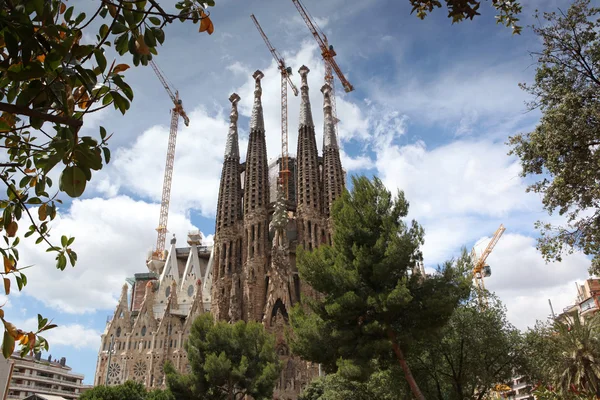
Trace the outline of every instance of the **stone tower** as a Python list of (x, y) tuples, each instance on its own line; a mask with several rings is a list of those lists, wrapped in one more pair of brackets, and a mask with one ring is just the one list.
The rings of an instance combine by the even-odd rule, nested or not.
[(268, 249), (268, 219), (269, 196), (268, 165), (263, 112), (261, 100), (262, 93), (261, 80), (264, 76), (261, 71), (257, 71), (252, 75), (255, 80), (254, 101), (250, 122), (249, 139), (245, 165), (244, 190), (244, 213), (243, 218), (244, 240), (245, 248), (244, 253), (243, 316), (244, 320), (261, 321), (264, 310), (265, 292)]
[(215, 230), (215, 243), (213, 260), (212, 309), (215, 317), (219, 319), (239, 320), (242, 316), (242, 300), (241, 285), (242, 263), (242, 194), (240, 174), (240, 161), (237, 124), (238, 118), (237, 104), (241, 98), (234, 92), (229, 99), (231, 103), (230, 124), (225, 151), (219, 192)]
[(334, 201), (340, 197), (344, 189), (344, 172), (342, 167), (332, 112), (331, 93), (332, 89), (327, 83), (320, 89), (324, 96), (324, 107), (323, 152), (323, 167), (322, 171), (323, 191), (323, 212), (327, 228), (326, 239), (328, 244), (332, 243), (331, 238), (332, 234), (331, 211), (331, 207)]
[(296, 189), (297, 207), (296, 212), (298, 231), (298, 242), (306, 249), (311, 250), (319, 245), (324, 234), (322, 208), (321, 182), (318, 153), (310, 103), (307, 77), (309, 70), (305, 65), (298, 69), (301, 77), (301, 98), (297, 154), (297, 172)]

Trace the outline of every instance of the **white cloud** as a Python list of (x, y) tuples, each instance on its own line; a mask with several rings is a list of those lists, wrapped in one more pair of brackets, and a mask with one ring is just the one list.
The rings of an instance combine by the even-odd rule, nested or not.
[[(59, 323), (57, 327), (44, 332), (41, 335), (47, 340), (50, 345), (50, 352), (54, 346), (64, 346), (77, 349), (89, 349), (98, 350), (100, 343), (100, 338), (101, 332), (94, 329), (88, 328), (78, 323), (66, 324)], [(37, 318), (29, 318), (23, 321), (17, 321), (15, 326), (26, 331), (37, 331), (38, 325)], [(51, 323), (57, 323), (55, 320)]]
[[(51, 253), (46, 253), (44, 245), (35, 245), (32, 240), (24, 240), (21, 244), (21, 263), (25, 265), (34, 264), (35, 266), (27, 271), (28, 285), (24, 288), (23, 293), (35, 298), (48, 306), (67, 313), (80, 313), (113, 308), (126, 278), (144, 270), (147, 255), (156, 242), (156, 229), (159, 212), (159, 205), (133, 200), (125, 196), (108, 199), (95, 198), (74, 201), (68, 213), (57, 217), (53, 224), (51, 241), (60, 241), (60, 234), (75, 236), (74, 248), (79, 256), (75, 268), (68, 266), (63, 272), (54, 268), (55, 262)], [(180, 243), (185, 241), (187, 232), (195, 228), (184, 214), (171, 212), (169, 218), (169, 231), (176, 233)]]
[(519, 175), (521, 167), (516, 160), (506, 156), (507, 148), (502, 144), (483, 141), (457, 141), (429, 150), (423, 142), (402, 146), (395, 145), (378, 148), (377, 167), (381, 178), (388, 187), (402, 189), (411, 203), (411, 215), (417, 218), (434, 218), (457, 215), (476, 215), (492, 217), (503, 216), (513, 211), (539, 209), (533, 198), (525, 193), (525, 184)]
[[(171, 210), (181, 212), (190, 208), (198, 209), (205, 217), (214, 215), (216, 207), (223, 155), (228, 127), (223, 110), (219, 110), (212, 116), (203, 108), (199, 108), (189, 113), (190, 127), (185, 127), (181, 121), (176, 145), (171, 197)], [(106, 169), (100, 173), (95, 188), (101, 193), (107, 196), (113, 196), (119, 193), (131, 193), (160, 203), (161, 198), (169, 130), (167, 126), (154, 126), (143, 132), (130, 147), (119, 148), (115, 153), (114, 160)]]

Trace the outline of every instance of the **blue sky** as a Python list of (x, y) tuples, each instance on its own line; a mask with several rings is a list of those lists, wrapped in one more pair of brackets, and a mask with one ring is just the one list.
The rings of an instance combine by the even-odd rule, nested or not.
[[(495, 24), (493, 8), (483, 3), (480, 18), (453, 26), (441, 9), (421, 21), (411, 14), (408, 0), (366, 0), (361, 2), (304, 0), (305, 5), (321, 26), (338, 53), (337, 60), (356, 90), (348, 94), (337, 93), (343, 163), (349, 174), (378, 175), (391, 190), (403, 189), (411, 205), (410, 217), (418, 220), (426, 230), (425, 265), (429, 268), (458, 255), (462, 246), (469, 247), (492, 234), (501, 222), (508, 228), (489, 260), (494, 274), (485, 282), (507, 305), (510, 320), (521, 329), (550, 314), (546, 299), (551, 298), (559, 311), (575, 297), (574, 281), (585, 279), (589, 260), (577, 253), (558, 264), (545, 264), (535, 247), (534, 220), (562, 221), (543, 213), (539, 196), (525, 193), (527, 181), (520, 177), (518, 161), (508, 156), (507, 137), (533, 128), (540, 114), (525, 110), (526, 95), (517, 85), (531, 80), (535, 70), (529, 51), (539, 49), (540, 43), (527, 28), (520, 37)], [(76, 268), (55, 272), (50, 256), (26, 241), (23, 262), (36, 264), (29, 274), (29, 284), (21, 294), (10, 296), (6, 316), (29, 327), (39, 311), (61, 326), (48, 334), (53, 358), (67, 357), (67, 363), (92, 383), (101, 332), (116, 303), (126, 277), (145, 270), (146, 253), (154, 246), (168, 132), (170, 101), (150, 67), (128, 69), (124, 75), (136, 93), (132, 106), (126, 117), (109, 110), (85, 120), (84, 131), (97, 136), (99, 123), (112, 133), (112, 163), (94, 177), (84, 197), (65, 204), (52, 230), (57, 234), (75, 235), (79, 261)], [(296, 72), (303, 63), (310, 67), (309, 83), (319, 147), (322, 139), (322, 100), (323, 68), (318, 49), (291, 1), (247, 1), (219, 0), (211, 15), (216, 29), (212, 36), (197, 33), (197, 26), (177, 23), (166, 30), (166, 41), (155, 60), (180, 92), (191, 126), (179, 130), (169, 226), (183, 244), (187, 231), (197, 227), (211, 240), (222, 157), (228, 125), (229, 95), (235, 91), (241, 96), (239, 125), (242, 157), (245, 151), (253, 85), (251, 74), (257, 69), (264, 71), (263, 94), (269, 158), (277, 157), (280, 146), (279, 74), (249, 15), (254, 13), (273, 43)], [(531, 1), (524, 8), (523, 25), (532, 23), (531, 15), (536, 6), (546, 10), (569, 6), (567, 1)], [(290, 97), (290, 151), (295, 154), (299, 99)], [(84, 10), (92, 6), (89, 2), (74, 2)], [(163, 1), (164, 9), (173, 9), (174, 1)]]

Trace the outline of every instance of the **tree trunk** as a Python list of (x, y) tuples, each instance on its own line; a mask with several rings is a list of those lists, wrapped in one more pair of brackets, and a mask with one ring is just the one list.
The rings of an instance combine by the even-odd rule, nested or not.
[(394, 352), (403, 370), (407, 381), (410, 387), (413, 394), (417, 400), (426, 400), (420, 389), (417, 384), (405, 359), (404, 355), (400, 347), (397, 342), (396, 335), (395, 331), (390, 327), (388, 327), (387, 330), (388, 337), (391, 341)]

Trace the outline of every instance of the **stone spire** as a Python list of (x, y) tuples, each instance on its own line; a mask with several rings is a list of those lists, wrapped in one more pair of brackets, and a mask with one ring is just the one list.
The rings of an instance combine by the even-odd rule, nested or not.
[(263, 110), (261, 101), (262, 91), (260, 80), (265, 76), (259, 69), (252, 75), (255, 80), (254, 101), (251, 117), (250, 125), (250, 129), (264, 130), (264, 123)]
[(302, 92), (297, 153), (297, 175), (296, 184), (298, 237), (299, 241), (305, 248), (310, 249), (317, 247), (320, 243), (322, 223), (322, 203), (319, 164), (315, 133), (308, 93), (307, 75), (309, 70), (306, 66), (302, 66), (299, 71), (302, 78), (301, 90)]
[(229, 98), (232, 105), (230, 116), (230, 123), (229, 132), (227, 138), (225, 153), (225, 158), (232, 157), (239, 159), (238, 129), (237, 127), (238, 115), (237, 104), (241, 98), (234, 92)]
[(323, 151), (328, 147), (333, 146), (338, 147), (336, 134), (335, 127), (335, 122), (332, 113), (331, 93), (331, 89), (330, 85), (326, 83), (326, 84), (322, 86), (321, 91), (324, 96), (324, 103), (323, 107), (324, 113), (324, 119), (323, 142)]
[(245, 184), (244, 214), (250, 213), (254, 211), (262, 212), (268, 205), (269, 195), (268, 172), (264, 123), (263, 111), (261, 101), (262, 91), (260, 81), (264, 75), (259, 69), (252, 75), (255, 80), (254, 103), (250, 123), (250, 134), (246, 159)]
[(307, 76), (310, 71), (309, 68), (304, 65), (299, 69), (299, 73), (301, 77), (301, 97), (300, 114), (299, 123), (300, 127), (306, 126), (314, 128), (314, 126), (311, 109), (308, 89)]
[(237, 127), (238, 114), (237, 105), (241, 98), (234, 92), (229, 99), (232, 105), (230, 116), (230, 125), (228, 134), (218, 197), (213, 264), (212, 302), (211, 311), (216, 318), (225, 319), (229, 312), (229, 301), (228, 296), (231, 291), (232, 275), (242, 271), (241, 243), (242, 233), (242, 194), (240, 174), (240, 160)]
[(254, 103), (250, 124), (249, 140), (245, 166), (243, 235), (245, 247), (243, 250), (244, 258), (243, 274), (244, 278), (243, 287), (243, 304), (242, 315), (245, 320), (259, 320), (264, 310), (265, 276), (267, 264), (268, 239), (268, 217), (269, 195), (268, 166), (263, 113), (261, 101), (262, 92), (260, 82), (264, 75), (261, 71), (256, 71), (253, 75), (255, 80)]
[[(335, 122), (332, 114), (331, 93), (331, 87), (326, 83), (321, 89), (324, 96), (324, 120), (323, 163), (323, 209), (325, 218), (330, 218), (331, 206), (336, 199), (340, 197), (344, 189), (344, 173), (342, 167), (335, 129)], [(331, 221), (328, 221), (328, 229), (327, 240), (331, 244)]]

